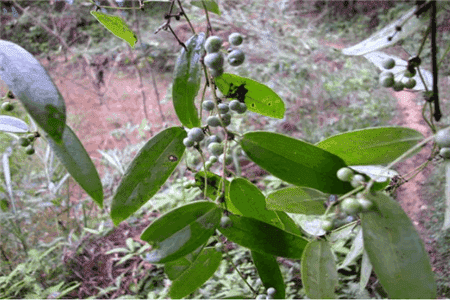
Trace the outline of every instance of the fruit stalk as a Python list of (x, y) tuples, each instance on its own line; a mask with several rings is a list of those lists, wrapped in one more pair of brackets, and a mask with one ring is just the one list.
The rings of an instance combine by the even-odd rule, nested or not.
[(450, 228), (450, 160), (446, 160), (444, 161), (445, 169), (446, 182), (445, 191), (445, 212), (444, 223), (442, 229), (444, 231)]

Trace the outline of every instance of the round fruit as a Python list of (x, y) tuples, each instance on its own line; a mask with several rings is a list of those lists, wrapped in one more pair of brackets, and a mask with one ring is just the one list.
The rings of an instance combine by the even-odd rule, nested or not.
[(209, 53), (204, 57), (204, 61), (205, 65), (211, 69), (213, 69), (218, 70), (223, 69), (224, 59), (223, 55), (220, 53)]
[(238, 111), (236, 111), (240, 114), (242, 114), (246, 112), (247, 111), (247, 107), (245, 103), (240, 103), (240, 106)]
[(243, 40), (243, 38), (241, 34), (236, 32), (234, 33), (233, 33), (228, 36), (228, 40), (230, 44), (234, 46), (238, 46), (242, 44)]
[(410, 79), (404, 84), (405, 88), (409, 89), (413, 89), (416, 85), (416, 80), (412, 78)]
[[(225, 165), (229, 165), (233, 162), (233, 158), (231, 157), (232, 156), (227, 154), (226, 158), (225, 159)], [(219, 158), (219, 162), (222, 163), (223, 163), (224, 159), (224, 154), (220, 154)]]
[(407, 70), (404, 72), (404, 76), (408, 78), (411, 78), (415, 76), (416, 72), (416, 71), (413, 67), (411, 70)]
[(195, 143), (191, 138), (187, 137), (183, 139), (183, 143), (186, 147), (190, 147), (194, 146), (194, 142)]
[(241, 102), (237, 100), (232, 100), (229, 104), (229, 108), (234, 111), (238, 112), (240, 110), (240, 106)]
[(437, 132), (435, 136), (435, 141), (437, 145), (441, 148), (450, 148), (450, 129), (442, 129)]
[(223, 114), (221, 115), (222, 119), (223, 122), (225, 127), (231, 124), (231, 115), (228, 113)]
[(358, 199), (359, 205), (360, 205), (363, 212), (367, 212), (372, 210), (374, 206), (374, 205), (372, 201), (365, 198), (360, 198)]
[(227, 59), (228, 63), (232, 66), (237, 66), (241, 65), (244, 61), (245, 59), (245, 55), (243, 51), (238, 49), (234, 49), (236, 50), (233, 50), (228, 54)]
[(7, 96), (9, 99), (14, 99), (15, 97), (13, 93), (11, 92), (13, 91), (8, 91)]
[(419, 66), (421, 63), (421, 58), (417, 56), (413, 57), (411, 57), (408, 61), (408, 66), (410, 66), (414, 68)]
[(197, 127), (195, 127), (191, 129), (188, 134), (188, 138), (189, 138), (194, 141), (199, 142), (201, 142), (204, 138), (205, 137), (202, 129)]
[(229, 107), (227, 103), (220, 103), (222, 104), (218, 104), (218, 111), (222, 114), (224, 114), (228, 112), (229, 111)]
[(20, 137), (18, 141), (19, 145), (23, 147), (27, 147), (26, 146), (30, 145), (30, 141), (29, 139), (24, 137)]
[(354, 174), (353, 179), (352, 177), (350, 184), (351, 182), (352, 187), (356, 188), (362, 185), (365, 181), (365, 180), (364, 176), (363, 176), (359, 174), (355, 175)]
[(11, 102), (5, 101), (7, 102), (3, 102), (1, 106), (2, 110), (8, 111), (12, 111), (14, 108), (13, 104), (9, 103)]
[(362, 208), (358, 200), (350, 197), (343, 200), (340, 205), (342, 211), (348, 215), (352, 215), (360, 212)]
[(387, 77), (394, 78), (394, 76), (393, 72), (383, 72), (380, 74), (380, 78)]
[(208, 161), (205, 163), (205, 167), (207, 171), (208, 170), (212, 167), (212, 163)]
[(232, 226), (232, 222), (230, 218), (227, 216), (222, 216), (220, 222), (220, 226), (223, 228), (228, 228)]
[(217, 156), (221, 155), (223, 152), (223, 146), (220, 144), (215, 142), (208, 144), (208, 150), (212, 155)]
[(393, 86), (395, 82), (393, 77), (382, 77), (380, 80), (381, 85), (384, 87), (388, 88)]
[(214, 101), (210, 100), (206, 100), (208, 101), (204, 101), (202, 104), (203, 109), (207, 111), (212, 111), (215, 107)]
[(28, 155), (33, 155), (35, 152), (35, 150), (32, 145), (30, 145), (25, 148), (25, 153)]
[(221, 125), (219, 118), (216, 116), (209, 116), (206, 121), (208, 125), (212, 127), (216, 127)]
[(266, 299), (266, 295), (264, 294), (261, 294), (257, 295), (258, 296), (254, 299), (259, 300)]
[(350, 182), (352, 179), (354, 175), (354, 171), (349, 168), (345, 167), (343, 167), (337, 171), (337, 178), (342, 181)]
[(223, 251), (223, 243), (219, 243), (221, 242), (217, 243), (216, 243), (214, 247), (215, 247), (216, 251), (221, 252)]
[(387, 69), (391, 69), (395, 67), (395, 63), (396, 64), (394, 59), (392, 58), (390, 58), (383, 61), (383, 68)]
[(210, 73), (213, 78), (221, 77), (224, 72), (223, 68), (219, 69), (213, 69), (209, 68)]
[(404, 88), (404, 84), (401, 82), (395, 82), (393, 86), (394, 91), (402, 91)]
[(445, 159), (449, 159), (450, 157), (450, 148), (444, 147), (446, 148), (441, 148), (439, 154)]
[(217, 36), (209, 36), (205, 42), (205, 49), (207, 53), (214, 53), (219, 51), (221, 47), (223, 42), (221, 38)]
[(269, 287), (267, 290), (267, 294), (269, 295), (273, 295), (272, 296), (276, 293), (276, 289), (272, 287)]
[(27, 137), (30, 141), (31, 142), (33, 142), (35, 140), (36, 136), (33, 134), (28, 134)]
[(329, 232), (327, 231), (331, 231), (334, 227), (334, 225), (332, 221), (330, 220), (323, 220), (321, 225), (323, 230)]
[(219, 136), (215, 135), (211, 135), (207, 140), (207, 144), (209, 144), (213, 142), (220, 143), (222, 142), (222, 140)]
[(347, 223), (349, 223), (355, 221), (355, 218), (352, 216), (347, 216), (344, 221)]
[(211, 156), (208, 161), (212, 163), (213, 164), (217, 162), (218, 160), (219, 159), (215, 156)]

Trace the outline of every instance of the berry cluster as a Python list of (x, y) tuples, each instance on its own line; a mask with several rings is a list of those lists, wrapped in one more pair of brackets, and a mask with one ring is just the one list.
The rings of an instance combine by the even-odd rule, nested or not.
[(449, 159), (450, 157), (450, 130), (448, 129), (444, 129), (438, 131), (435, 136), (435, 140), (436, 144), (440, 147), (440, 151), (439, 154), (445, 159)]
[[(416, 74), (416, 68), (421, 64), (421, 59), (417, 56), (409, 59), (408, 64), (405, 70), (401, 79), (397, 81), (395, 80), (393, 72), (387, 71), (381, 73), (380, 80), (380, 84), (384, 87), (388, 87), (386, 88), (392, 87), (396, 91), (401, 91), (405, 88), (409, 89), (413, 89), (416, 85), (416, 80), (413, 78)], [(385, 60), (382, 64), (384, 69), (388, 70), (393, 69), (396, 65), (394, 58), (390, 58)]]
[(276, 289), (272, 287), (269, 287), (266, 291), (267, 295), (265, 294), (260, 294), (255, 298), (258, 299), (275, 299), (273, 298), (276, 292)]
[[(224, 71), (224, 61), (225, 61), (223, 53), (220, 51), (222, 47), (223, 42), (221, 38), (217, 36), (210, 36), (206, 41), (204, 46), (207, 53), (204, 58), (204, 62), (206, 66), (207, 66), (212, 77), (218, 77), (222, 75)], [(242, 50), (230, 48), (228, 50), (227, 61), (230, 65), (235, 67), (240, 65), (244, 62), (245, 58), (245, 54)], [(238, 46), (242, 44), (243, 38), (239, 33), (231, 33), (228, 38), (229, 44), (232, 46)]]
[(33, 144), (35, 140), (39, 135), (40, 134), (29, 134), (26, 136), (21, 137), (18, 139), (18, 143), (20, 146), (25, 148), (25, 153), (28, 155), (33, 155), (35, 152), (35, 148), (34, 150)]

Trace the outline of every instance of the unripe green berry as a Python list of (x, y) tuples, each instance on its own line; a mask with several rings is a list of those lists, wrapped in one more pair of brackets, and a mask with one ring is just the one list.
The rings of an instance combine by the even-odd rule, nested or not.
[(35, 150), (32, 145), (30, 145), (25, 148), (25, 153), (28, 155), (33, 155), (35, 152)]
[(223, 245), (224, 247), (223, 243), (219, 243), (221, 242), (217, 243), (216, 243), (214, 247), (215, 247), (216, 251), (221, 252), (223, 251)]
[(340, 203), (340, 207), (342, 211), (348, 215), (351, 215), (359, 213), (361, 210), (362, 209), (360, 204), (357, 199), (350, 197), (345, 199)]
[(269, 287), (266, 292), (267, 292), (268, 295), (272, 295), (272, 296), (276, 293), (276, 289), (272, 287)]
[(228, 228), (232, 226), (232, 222), (230, 218), (227, 216), (222, 216), (220, 222), (220, 226), (223, 228)]
[(205, 65), (211, 69), (213, 69), (218, 70), (223, 69), (224, 59), (222, 53), (209, 53), (204, 57), (204, 61)]
[(258, 297), (254, 298), (257, 300), (261, 300), (266, 299), (266, 295), (264, 294), (260, 294), (256, 296)]
[(393, 87), (393, 86), (395, 82), (394, 78), (392, 77), (382, 77), (381, 79), (380, 77), (380, 82), (382, 86), (387, 88), (392, 87)]
[(449, 159), (450, 157), (450, 148), (444, 147), (446, 148), (441, 148), (439, 154), (445, 159)]
[(212, 163), (209, 161), (208, 160), (205, 164), (206, 171), (207, 170), (208, 170), (212, 167)]
[(416, 85), (416, 80), (412, 78), (410, 79), (404, 84), (405, 88), (409, 89), (413, 89)]
[(221, 155), (223, 152), (223, 146), (220, 144), (215, 142), (208, 144), (208, 150), (212, 155), (217, 156)]
[(364, 176), (360, 175), (361, 174), (357, 174), (353, 176), (353, 179), (352, 177), (350, 184), (351, 182), (352, 187), (356, 188), (362, 185), (365, 181), (365, 180)]
[(358, 198), (359, 205), (361, 206), (361, 210), (364, 212), (367, 212), (373, 210), (374, 206), (374, 203), (372, 201), (365, 198)]
[(229, 104), (229, 108), (234, 111), (238, 112), (240, 110), (240, 106), (241, 102), (237, 100), (232, 100)]
[(24, 137), (20, 137), (18, 141), (19, 145), (23, 147), (28, 147), (26, 146), (30, 145), (30, 140), (28, 138)]
[(354, 171), (349, 168), (345, 167), (343, 167), (337, 171), (337, 175), (338, 179), (342, 181), (349, 182), (351, 181), (354, 175)]
[(418, 67), (421, 63), (421, 58), (417, 56), (409, 58), (408, 63), (408, 65), (414, 68)]
[(224, 103), (220, 103), (219, 105), (218, 103), (218, 111), (222, 114), (224, 114), (228, 112), (229, 111), (229, 107), (228, 104)]
[(213, 69), (209, 68), (209, 71), (212, 77), (215, 78), (222, 76), (224, 72), (223, 68), (217, 69)]
[(450, 148), (450, 129), (442, 129), (437, 132), (435, 136), (435, 141), (437, 145), (441, 148)]
[(242, 114), (246, 112), (247, 111), (247, 107), (246, 104), (241, 102), (239, 108), (237, 112), (238, 114)]
[(395, 63), (396, 64), (394, 59), (392, 58), (390, 58), (383, 61), (383, 68), (387, 69), (391, 69), (395, 67)]
[(242, 44), (243, 38), (241, 34), (236, 32), (234, 33), (233, 33), (228, 36), (228, 40), (230, 44), (234, 46), (238, 46)]
[(231, 115), (228, 113), (224, 113), (226, 114), (221, 114), (222, 119), (223, 123), (224, 126), (226, 127), (231, 124)]
[(411, 71), (409, 70), (405, 70), (404, 75), (405, 77), (410, 78), (414, 77), (416, 73), (416, 70), (415, 69), (411, 69)]
[(333, 221), (329, 220), (323, 220), (321, 226), (323, 230), (329, 232), (327, 231), (331, 231), (334, 227)]
[(209, 157), (209, 162), (211, 162), (213, 164), (217, 162), (218, 160), (217, 156), (213, 156)]
[(202, 105), (203, 109), (207, 111), (211, 111), (214, 110), (215, 106), (215, 103), (211, 100), (207, 100), (202, 103)]
[(213, 142), (220, 143), (222, 142), (222, 140), (219, 136), (215, 135), (211, 135), (207, 140), (207, 145), (208, 145)]
[(236, 50), (233, 50), (228, 54), (227, 59), (228, 63), (232, 66), (238, 66), (242, 64), (244, 62), (245, 58), (245, 54), (242, 50), (238, 49), (234, 49)]
[(221, 47), (223, 42), (221, 38), (217, 36), (209, 36), (205, 42), (205, 49), (207, 53), (214, 53), (219, 51)]
[(188, 138), (196, 142), (201, 142), (204, 138), (204, 134), (202, 129), (197, 127), (195, 127), (191, 129), (188, 134)]
[(8, 111), (12, 111), (14, 108), (13, 104), (7, 101), (6, 101), (4, 102), (3, 102), (1, 106), (2, 110)]
[(221, 125), (220, 120), (217, 116), (209, 116), (206, 121), (207, 124), (212, 127), (216, 127)]
[[(232, 156), (227, 154), (225, 160), (225, 165), (230, 165), (233, 161), (232, 157), (230, 157)], [(222, 154), (219, 157), (219, 162), (222, 163), (224, 162), (224, 156), (226, 155)]]
[(195, 143), (191, 138), (187, 137), (183, 139), (183, 144), (187, 147), (193, 147)]
[(27, 137), (27, 140), (28, 138), (30, 142), (33, 142), (36, 138), (37, 137), (33, 134), (29, 134), (25, 137)]
[(394, 91), (402, 91), (404, 88), (404, 84), (401, 82), (395, 82), (393, 86)]

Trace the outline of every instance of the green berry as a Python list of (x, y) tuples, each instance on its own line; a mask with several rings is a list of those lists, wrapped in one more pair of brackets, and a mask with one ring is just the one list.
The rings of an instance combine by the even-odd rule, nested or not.
[(226, 127), (231, 124), (231, 115), (228, 113), (224, 113), (226, 114), (221, 114), (222, 120), (225, 127)]
[(20, 137), (18, 141), (19, 145), (23, 147), (28, 147), (26, 146), (30, 145), (30, 141), (29, 139), (24, 137)]
[(197, 127), (195, 127), (191, 129), (188, 134), (188, 138), (196, 142), (201, 142), (204, 138), (205, 137), (202, 129)]
[(450, 157), (450, 148), (444, 147), (446, 148), (441, 148), (439, 154), (445, 159), (449, 159)]
[(401, 82), (395, 82), (393, 86), (394, 91), (402, 91), (404, 88), (404, 84)]
[(222, 76), (222, 75), (224, 72), (223, 68), (219, 69), (213, 69), (209, 68), (209, 71), (212, 77), (215, 78)]
[(209, 157), (209, 162), (211, 162), (213, 164), (217, 162), (218, 160), (217, 156), (213, 156)]
[(220, 222), (220, 226), (223, 228), (228, 228), (232, 226), (232, 222), (230, 218), (227, 216), (222, 216)]
[(12, 111), (14, 108), (13, 104), (7, 101), (6, 101), (4, 102), (3, 102), (1, 106), (2, 110), (8, 111)]
[(358, 202), (361, 207), (361, 209), (363, 212), (367, 212), (372, 210), (374, 207), (374, 203), (372, 201), (365, 198), (358, 198)]
[(208, 144), (208, 150), (212, 155), (217, 156), (221, 155), (223, 152), (223, 146), (220, 144), (215, 142)]
[(224, 59), (222, 53), (209, 53), (204, 57), (204, 61), (205, 65), (211, 69), (218, 70), (223, 69)]
[(187, 147), (193, 147), (195, 143), (196, 142), (191, 139), (192, 138), (187, 137), (183, 139), (183, 144)]
[[(233, 161), (232, 157), (230, 156), (232, 155), (227, 154), (225, 160), (225, 165), (230, 165)], [(224, 159), (224, 156), (226, 155), (222, 154), (219, 157), (219, 162), (222, 163), (223, 163)]]
[(228, 40), (230, 44), (234, 46), (238, 46), (242, 44), (243, 40), (243, 38), (241, 34), (236, 32), (234, 33), (233, 33), (228, 36)]
[(395, 82), (394, 78), (392, 77), (382, 77), (381, 79), (380, 77), (380, 82), (382, 86), (387, 88), (392, 87), (393, 87), (393, 86)]
[(205, 167), (207, 171), (208, 170), (212, 167), (212, 163), (208, 161), (205, 163)]
[(413, 67), (411, 70), (405, 70), (404, 75), (405, 77), (410, 78), (414, 77), (416, 73), (416, 71)]
[(223, 243), (219, 243), (221, 242), (217, 243), (216, 243), (214, 247), (215, 247), (216, 251), (221, 252), (223, 251)]
[(202, 105), (203, 109), (207, 111), (211, 111), (214, 110), (215, 106), (215, 103), (211, 100), (207, 100), (202, 103)]
[(258, 296), (254, 299), (259, 300), (266, 299), (266, 295), (264, 294), (261, 294), (257, 295)]
[(219, 118), (216, 116), (209, 116), (206, 121), (207, 124), (212, 127), (216, 127), (221, 125)]
[(272, 296), (276, 293), (276, 289), (272, 287), (269, 287), (267, 290), (267, 294), (269, 295), (273, 295)]
[(356, 214), (360, 212), (362, 208), (360, 204), (357, 199), (350, 197), (343, 200), (340, 205), (341, 210), (348, 215), (352, 215)]
[(327, 231), (331, 231), (334, 227), (334, 225), (332, 221), (330, 220), (323, 220), (321, 226), (323, 230), (329, 232)]
[(387, 69), (391, 69), (395, 67), (395, 63), (396, 64), (394, 59), (392, 58), (390, 58), (383, 61), (383, 68)]
[(214, 53), (219, 51), (221, 47), (223, 42), (221, 38), (217, 36), (209, 36), (205, 42), (205, 49), (207, 53)]
[(239, 49), (234, 49), (236, 50), (233, 50), (228, 54), (227, 59), (228, 63), (232, 66), (237, 66), (241, 65), (244, 61), (245, 59), (245, 55), (243, 51)]
[(27, 140), (28, 138), (30, 142), (33, 142), (35, 140), (36, 136), (33, 134), (29, 134), (25, 137), (27, 137)]
[(218, 111), (222, 114), (224, 114), (228, 112), (229, 111), (229, 107), (227, 103), (220, 103), (222, 104), (218, 104)]
[(33, 155), (35, 152), (35, 150), (32, 145), (30, 145), (25, 148), (25, 153), (28, 155)]
[(11, 92), (13, 91), (8, 91), (7, 96), (9, 99), (14, 99), (15, 97), (13, 93)]
[(234, 111), (238, 112), (240, 110), (240, 106), (241, 102), (237, 100), (232, 100), (229, 104), (229, 108)]
[(338, 179), (342, 181), (349, 182), (351, 181), (354, 175), (354, 171), (349, 168), (345, 167), (343, 167), (337, 171), (337, 175)]
[(208, 145), (213, 142), (220, 143), (222, 142), (222, 140), (219, 136), (215, 135), (211, 135), (207, 140), (207, 145)]
[(362, 185), (365, 181), (365, 180), (364, 176), (363, 176), (359, 174), (355, 175), (354, 174), (353, 179), (352, 177), (350, 184), (351, 182), (352, 187), (356, 188)]
[(442, 129), (437, 132), (434, 138), (437, 145), (441, 148), (450, 148), (450, 129)]
[(247, 107), (245, 103), (240, 103), (240, 106), (237, 112), (238, 114), (242, 114), (246, 112), (247, 111)]
[(418, 67), (421, 63), (421, 58), (417, 56), (413, 57), (411, 57), (408, 61), (408, 65), (412, 67), (413, 68), (414, 68)]
[(416, 85), (416, 80), (412, 78), (411, 78), (404, 84), (405, 88), (409, 89), (413, 89)]

